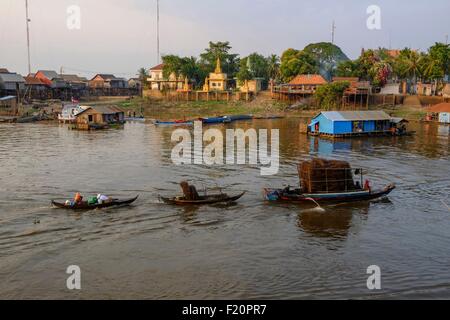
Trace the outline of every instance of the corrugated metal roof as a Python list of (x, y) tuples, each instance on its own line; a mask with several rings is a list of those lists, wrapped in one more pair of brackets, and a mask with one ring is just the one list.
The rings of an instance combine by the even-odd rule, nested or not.
[(15, 73), (0, 73), (0, 82), (4, 82), (4, 83), (8, 82), (25, 83), (25, 82), (24, 78), (20, 75)]
[(90, 109), (92, 109), (99, 113), (104, 114), (113, 114), (125, 112), (123, 110), (118, 107), (114, 106), (94, 106), (92, 107), (86, 107), (86, 109), (78, 114), (79, 115)]
[(297, 75), (294, 79), (289, 82), (290, 85), (319, 85), (326, 84), (327, 82), (321, 75), (317, 74), (304, 74), (300, 75)]
[(321, 112), (327, 119), (334, 121), (360, 121), (381, 120), (379, 121), (386, 120), (391, 120), (391, 116), (389, 116), (386, 112), (382, 111), (333, 111), (329, 112)]
[(40, 70), (37, 72), (41, 72), (47, 79), (52, 80), (55, 78), (59, 78), (58, 74), (54, 71), (48, 70)]
[(4, 97), (0, 97), (0, 101), (6, 101), (16, 99), (16, 97), (14, 96), (6, 96)]

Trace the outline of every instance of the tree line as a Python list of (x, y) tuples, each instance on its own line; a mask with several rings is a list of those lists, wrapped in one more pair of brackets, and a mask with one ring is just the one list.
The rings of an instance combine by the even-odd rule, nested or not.
[[(450, 44), (437, 43), (424, 52), (406, 48), (394, 55), (388, 50), (383, 48), (364, 50), (359, 58), (351, 61), (338, 46), (326, 42), (310, 44), (301, 50), (291, 48), (284, 51), (281, 57), (274, 54), (265, 56), (256, 52), (242, 58), (237, 54), (232, 53), (232, 48), (229, 42), (210, 42), (209, 45), (199, 57), (183, 57), (176, 55), (164, 55), (162, 59), (164, 64), (164, 77), (168, 78), (172, 73), (177, 77), (186, 77), (193, 83), (195, 87), (200, 88), (209, 74), (215, 70), (217, 58), (220, 58), (223, 72), (227, 74), (229, 78), (242, 82), (256, 78), (260, 78), (266, 86), (272, 80), (277, 83), (287, 83), (300, 74), (321, 74), (326, 80), (331, 81), (334, 76), (345, 77), (357, 77), (362, 80), (369, 81), (375, 86), (381, 87), (385, 85), (389, 79), (406, 81), (411, 84), (417, 84), (418, 80), (427, 81), (433, 81), (437, 84), (443, 84), (444, 80), (450, 74)], [(145, 69), (140, 69), (139, 76), (143, 79), (148, 78)]]

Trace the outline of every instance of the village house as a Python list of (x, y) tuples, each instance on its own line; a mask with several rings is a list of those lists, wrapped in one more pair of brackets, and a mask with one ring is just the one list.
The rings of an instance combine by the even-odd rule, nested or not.
[(322, 112), (315, 117), (310, 123), (308, 132), (312, 135), (336, 137), (375, 134), (383, 134), (389, 132), (392, 126), (392, 117), (383, 111), (332, 111), (330, 112)]
[(75, 91), (80, 91), (84, 90), (88, 88), (88, 81), (87, 79), (83, 77), (79, 77), (78, 75), (72, 74), (63, 74), (59, 75), (59, 77), (64, 80), (67, 84), (69, 88)]
[(317, 74), (303, 74), (297, 76), (288, 83), (272, 87), (272, 94), (277, 94), (279, 99), (287, 99), (285, 100), (298, 99), (304, 97), (313, 95), (316, 91), (318, 87), (325, 85), (327, 82), (321, 75)]
[(26, 95), (28, 97), (39, 99), (44, 99), (47, 95), (48, 86), (44, 83), (41, 79), (29, 76), (28, 76), (23, 79), (25, 79)]
[(426, 120), (429, 121), (437, 121), (437, 122), (446, 124), (450, 124), (450, 103), (441, 103), (434, 106), (427, 108), (427, 115), (428, 113)]
[(39, 70), (35, 75), (34, 73), (34, 77), (39, 79), (48, 86), (53, 89), (64, 89), (68, 87), (68, 85), (66, 81), (59, 75), (54, 71), (48, 70)]
[(164, 77), (164, 64), (160, 64), (153, 67), (149, 70), (149, 76), (147, 80), (150, 90), (156, 90), (160, 91), (165, 90), (179, 90), (183, 89), (184, 82), (184, 78), (181, 76), (178, 77), (173, 73), (167, 78)]
[(79, 113), (75, 114), (76, 119), (75, 122), (76, 123), (75, 128), (81, 130), (91, 130), (108, 128), (111, 124), (123, 124), (125, 121), (125, 114), (123, 110), (117, 107), (113, 106), (97, 106), (93, 107), (88, 107)]
[(257, 94), (258, 92), (262, 91), (262, 88), (264, 79), (262, 78), (255, 78), (251, 80), (248, 80), (243, 83), (239, 82), (236, 78), (236, 88), (240, 90), (241, 92), (245, 93), (249, 92)]
[(139, 90), (142, 88), (142, 81), (138, 78), (130, 78), (128, 81), (128, 86), (130, 89), (134, 89)]
[(19, 93), (23, 92), (25, 89), (25, 82), (24, 78), (20, 75), (16, 73), (0, 73), (0, 96), (11, 95), (16, 95)]
[(128, 88), (128, 84), (126, 80), (122, 78), (118, 78), (111, 74), (98, 74), (92, 78), (89, 82), (89, 87), (93, 89), (123, 89)]

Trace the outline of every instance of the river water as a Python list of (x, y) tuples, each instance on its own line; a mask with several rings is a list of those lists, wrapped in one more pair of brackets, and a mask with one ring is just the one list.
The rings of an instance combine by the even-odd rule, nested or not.
[[(282, 119), (235, 123), (229, 127), (280, 129), (280, 170), (277, 176), (263, 177), (256, 166), (176, 166), (170, 161), (172, 128), (158, 128), (150, 124), (128, 123), (124, 129), (89, 133), (72, 131), (59, 124), (2, 124), (0, 131), (0, 299), (92, 299), (309, 299), (450, 298), (450, 209), (450, 171), (448, 126), (410, 124), (417, 133), (415, 137), (358, 139), (334, 142), (298, 135), (299, 119)], [(261, 188), (299, 184), (295, 166), (299, 161), (317, 155), (332, 159), (349, 160), (353, 165), (366, 168), (373, 185), (396, 183), (398, 188), (385, 200), (325, 207), (325, 213), (296, 205), (266, 204), (262, 199)], [(163, 205), (157, 196), (179, 194), (178, 182), (187, 178), (201, 187), (225, 186), (232, 191), (248, 190), (247, 195), (235, 205), (182, 208)], [(134, 206), (78, 213), (51, 208), (50, 199), (69, 199), (77, 190), (91, 196), (100, 192), (117, 197), (141, 196)], [(82, 269), (82, 291), (69, 291), (66, 286), (66, 268), (76, 264)], [(372, 265), (380, 266), (382, 274), (382, 291), (367, 290), (367, 268)]]

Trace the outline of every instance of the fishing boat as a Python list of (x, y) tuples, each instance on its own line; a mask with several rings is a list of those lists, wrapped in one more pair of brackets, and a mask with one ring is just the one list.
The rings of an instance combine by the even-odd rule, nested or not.
[[(298, 168), (298, 172), (300, 179), (300, 188), (292, 189), (290, 187), (283, 189), (265, 188), (263, 191), (264, 199), (268, 201), (291, 202), (300, 202), (314, 201), (318, 203), (329, 202), (345, 202), (364, 201), (378, 199), (388, 195), (397, 187), (392, 183), (381, 189), (372, 188), (370, 181), (364, 178), (364, 170), (361, 168), (352, 168), (348, 162), (344, 161), (330, 160), (316, 158), (309, 161), (304, 161), (299, 164)], [(355, 180), (355, 176), (360, 178)]]
[(181, 196), (181, 197), (170, 198), (160, 197), (160, 198), (164, 203), (172, 205), (200, 205), (215, 204), (235, 202), (244, 196), (246, 192), (237, 195), (231, 196), (225, 194), (209, 195), (201, 196), (195, 200), (187, 200), (186, 197)]
[(396, 187), (392, 184), (391, 184), (380, 190), (358, 190), (346, 192), (330, 193), (317, 193), (313, 194), (305, 193), (300, 189), (292, 190), (290, 188), (282, 189), (271, 189), (267, 188), (263, 190), (264, 197), (266, 201), (277, 202), (284, 202), (301, 203), (313, 201), (320, 203), (335, 203), (348, 202), (367, 201), (379, 199), (389, 195)]
[(121, 206), (129, 205), (133, 203), (137, 200), (139, 196), (129, 199), (122, 199), (124, 200), (115, 199), (112, 201), (107, 203), (90, 205), (86, 202), (83, 202), (79, 204), (71, 205), (66, 205), (65, 203), (61, 203), (53, 200), (52, 202), (51, 202), (53, 206), (60, 209), (75, 210), (90, 210), (107, 208)]

